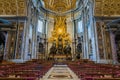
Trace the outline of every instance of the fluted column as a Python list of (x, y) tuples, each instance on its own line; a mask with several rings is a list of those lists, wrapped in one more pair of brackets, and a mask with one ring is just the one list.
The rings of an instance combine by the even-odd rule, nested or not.
[(37, 35), (38, 31), (37, 24), (38, 26), (37, 22), (38, 24), (38, 17), (39, 19), (38, 15), (39, 17), (37, 10), (36, 12), (36, 17), (35, 21), (36, 19), (35, 24), (35, 45), (34, 43), (35, 50), (34, 50), (36, 58), (37, 60)]
[(4, 60), (8, 60), (9, 58), (8, 59), (9, 53), (9, 49), (11, 48), (9, 48), (11, 36), (10, 31), (8, 31), (6, 38), (5, 44), (6, 42), (4, 52)]
[(24, 60), (24, 55), (25, 53), (24, 54), (25, 50), (25, 46), (26, 40), (25, 42), (26, 38), (26, 27), (27, 29), (26, 25), (26, 21), (25, 21), (23, 30), (23, 34), (22, 45), (21, 56), (21, 60)]
[(76, 22), (77, 21), (73, 20), (73, 25), (74, 29), (73, 33), (74, 31), (74, 35), (73, 48), (74, 48), (73, 51), (73, 58), (77, 57), (76, 56)]
[(45, 52), (44, 50), (45, 54), (44, 52), (44, 56), (46, 59), (46, 55), (48, 52), (47, 48), (48, 49), (47, 36), (46, 37), (47, 33), (47, 20), (45, 20), (45, 23), (44, 28), (45, 26), (44, 33), (45, 33), (44, 40)]
[(90, 25), (91, 29), (91, 39), (92, 43), (91, 41), (92, 50), (91, 55), (92, 53), (92, 60), (94, 61), (98, 60), (96, 58), (97, 53), (96, 55), (97, 51), (97, 48), (95, 40), (96, 40), (95, 37), (96, 32), (95, 34), (95, 28), (93, 16), (93, 9), (94, 11), (93, 6), (94, 5), (93, 1), (90, 1), (90, 23), (91, 27)]
[(82, 16), (83, 14), (83, 33), (84, 31), (83, 36), (83, 48), (84, 46), (83, 57), (84, 59), (88, 59), (89, 58), (88, 55), (88, 32), (86, 22), (87, 24), (86, 19), (85, 6), (84, 7), (83, 12)]
[(17, 19), (16, 31), (16, 35), (15, 39), (16, 37), (15, 42), (15, 53), (14, 51), (15, 56), (14, 59), (16, 59), (20, 56), (21, 57), (19, 54), (18, 50), (16, 50), (20, 47), (17, 45), (19, 45), (18, 41), (19, 35), (19, 21)]
[(28, 60), (28, 54), (29, 42), (29, 29), (31, 18), (31, 5), (29, 1), (28, 6), (28, 20), (26, 21), (26, 25), (24, 34), (25, 38), (24, 49), (25, 47), (24, 51), (24, 55), (22, 56), (24, 56), (24, 60)]

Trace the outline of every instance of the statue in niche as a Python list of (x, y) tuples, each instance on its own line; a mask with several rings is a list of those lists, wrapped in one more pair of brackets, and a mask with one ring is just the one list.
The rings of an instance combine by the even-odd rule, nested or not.
[(83, 56), (81, 56), (82, 52), (82, 45), (81, 41), (82, 43), (82, 38), (78, 37), (78, 41), (77, 48), (77, 57), (76, 55), (77, 59), (79, 59)]
[(39, 45), (39, 51), (42, 55), (44, 51), (44, 47), (42, 42), (40, 42)]
[(4, 45), (2, 43), (0, 46), (0, 62), (2, 62), (4, 53)]
[(93, 55), (92, 52), (92, 40), (90, 38), (89, 43), (89, 57), (91, 60)]
[(4, 50), (4, 45), (2, 43), (0, 46), (0, 53), (3, 54)]
[(77, 57), (76, 55), (77, 59), (79, 59), (81, 58), (82, 48), (82, 44), (80, 43), (78, 43), (77, 48)]
[(31, 39), (29, 39), (29, 43), (28, 46), (29, 44), (28, 49), (28, 56), (30, 60), (32, 56), (31, 53), (32, 46)]
[(58, 38), (58, 43), (57, 54), (63, 54), (63, 43), (62, 36), (60, 34)]
[(118, 44), (117, 48), (118, 46), (117, 51), (117, 58), (119, 63), (120, 61), (120, 40), (116, 43)]

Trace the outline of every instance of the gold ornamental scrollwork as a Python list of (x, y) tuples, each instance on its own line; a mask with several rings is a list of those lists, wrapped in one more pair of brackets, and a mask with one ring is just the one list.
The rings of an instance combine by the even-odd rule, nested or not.
[(55, 19), (55, 23), (53, 31), (52, 32), (51, 31), (52, 35), (49, 39), (48, 41), (51, 43), (54, 43), (55, 42), (57, 46), (59, 42), (59, 38), (63, 39), (62, 40), (62, 43), (64, 47), (66, 44), (70, 44), (72, 42), (70, 36), (69, 32), (68, 34), (67, 31), (66, 18), (66, 17), (57, 16)]

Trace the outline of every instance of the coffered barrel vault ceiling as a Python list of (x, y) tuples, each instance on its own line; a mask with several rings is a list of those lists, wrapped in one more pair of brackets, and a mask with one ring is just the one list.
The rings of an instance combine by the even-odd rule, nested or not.
[(0, 15), (5, 15), (3, 16), (9, 15), (7, 16), (13, 15), (22, 16), (26, 16), (26, 0), (0, 0)]
[(120, 16), (120, 0), (95, 0), (95, 16), (112, 16), (110, 17), (114, 16), (112, 17), (119, 16)]
[(43, 8), (49, 12), (50, 13), (57, 15), (66, 15), (64, 14), (69, 13), (77, 11), (81, 8), (81, 2), (83, 1), (79, 0), (40, 0), (41, 3)]
[[(41, 9), (40, 7), (41, 11), (45, 14), (42, 16), (44, 16), (44, 20), (46, 15), (47, 15), (47, 19), (49, 16), (49, 18), (53, 18), (53, 19), (57, 16), (65, 16), (68, 20), (68, 18), (71, 19), (72, 19), (74, 15), (74, 18), (79, 18), (77, 17), (81, 14), (81, 10), (83, 5), (82, 4), (82, 0), (40, 0), (41, 5)], [(41, 12), (39, 13), (43, 14)]]

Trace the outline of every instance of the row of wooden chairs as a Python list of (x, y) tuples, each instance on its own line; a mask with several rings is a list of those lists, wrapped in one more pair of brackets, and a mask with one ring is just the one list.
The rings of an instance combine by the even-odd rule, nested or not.
[(46, 72), (51, 68), (53, 64), (50, 62), (36, 60), (32, 60), (34, 61), (30, 61), (25, 63), (20, 63), (6, 64), (0, 64), (0, 80), (38, 80), (43, 77), (43, 74), (44, 76)]
[(80, 79), (81, 77), (81, 80), (120, 80), (120, 65), (105, 64), (99, 64), (101, 63), (98, 64), (90, 61), (90, 64), (89, 61), (85, 60), (87, 61), (76, 61), (67, 63), (70, 68), (70, 69), (74, 71), (75, 74), (76, 72), (76, 76), (77, 74)]

